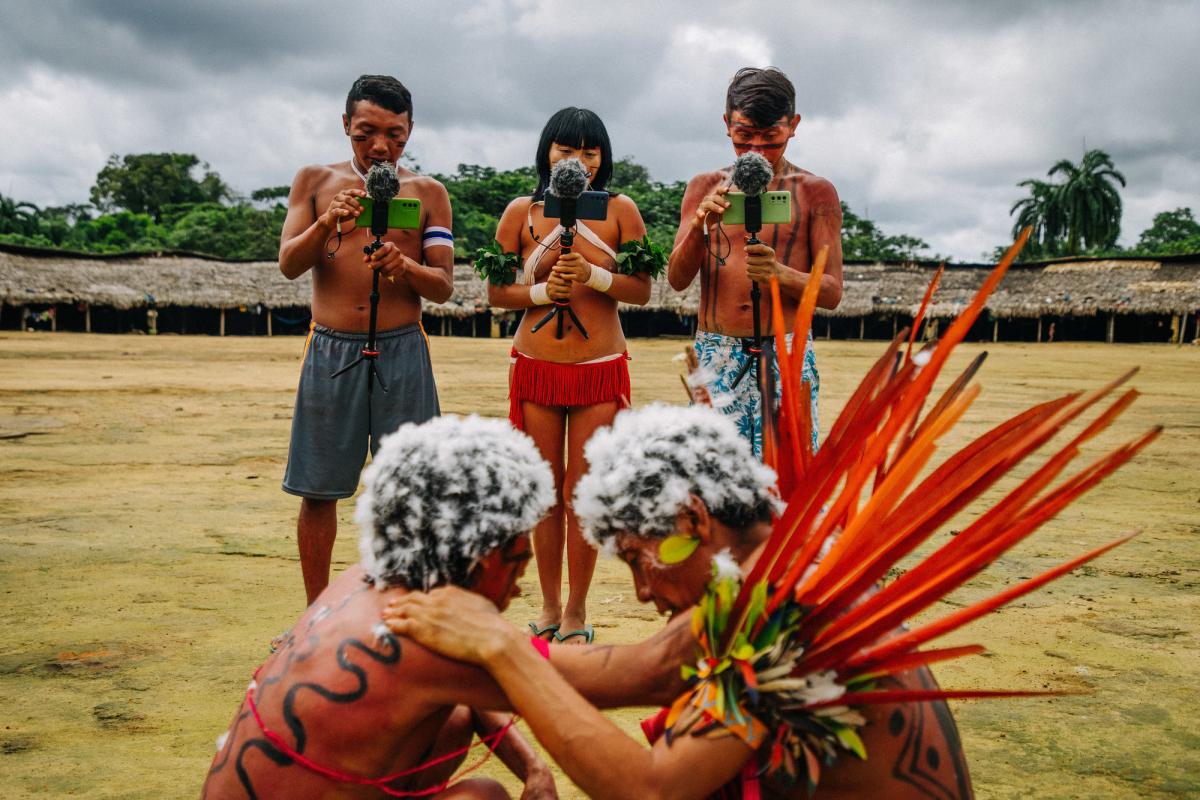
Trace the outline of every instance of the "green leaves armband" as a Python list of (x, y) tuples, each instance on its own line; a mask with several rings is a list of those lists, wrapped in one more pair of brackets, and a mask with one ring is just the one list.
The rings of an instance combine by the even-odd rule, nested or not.
[(631, 275), (640, 272), (648, 273), (651, 278), (658, 278), (663, 272), (667, 263), (667, 255), (663, 248), (652, 242), (647, 234), (642, 240), (630, 240), (621, 244), (615, 259), (616, 265), (616, 270), (622, 274)]
[(489, 245), (479, 248), (476, 252), (473, 265), (474, 271), (483, 279), (496, 286), (505, 286), (513, 284), (516, 277), (519, 261), (518, 255), (510, 252), (504, 252), (498, 242), (494, 241)]

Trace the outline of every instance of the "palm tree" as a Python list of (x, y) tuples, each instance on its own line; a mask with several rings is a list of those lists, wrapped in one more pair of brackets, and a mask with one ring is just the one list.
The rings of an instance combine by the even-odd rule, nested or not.
[(1062, 215), (1065, 227), (1067, 253), (1074, 255), (1079, 252), (1081, 243), (1086, 249), (1100, 249), (1113, 247), (1119, 235), (1122, 206), (1119, 192), (1114, 182), (1123, 187), (1127, 184), (1124, 176), (1117, 171), (1109, 155), (1102, 150), (1094, 149), (1086, 152), (1078, 165), (1064, 159), (1055, 164), (1047, 173), (1050, 178), (1062, 176), (1062, 182), (1054, 187), (1054, 205)]
[(1056, 185), (1037, 179), (1027, 179), (1016, 185), (1029, 189), (1031, 195), (1020, 200), (1010, 208), (1010, 215), (1018, 214), (1011, 235), (1016, 239), (1025, 227), (1032, 227), (1032, 231), (1027, 249), (1030, 255), (1055, 255), (1059, 247), (1059, 240), (1062, 234), (1063, 224), (1062, 216), (1057, 205)]
[(7, 233), (30, 234), (36, 232), (39, 209), (31, 203), (17, 201), (12, 198), (0, 194), (0, 233)]

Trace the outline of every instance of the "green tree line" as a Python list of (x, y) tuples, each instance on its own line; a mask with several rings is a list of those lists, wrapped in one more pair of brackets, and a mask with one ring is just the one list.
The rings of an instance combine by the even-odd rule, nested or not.
[[(287, 186), (264, 187), (242, 197), (195, 155), (172, 153), (112, 155), (89, 190), (89, 203), (43, 208), (0, 195), (0, 242), (102, 253), (173, 249), (197, 252), (229, 259), (271, 260), (277, 257), (280, 233), (286, 213)], [(505, 170), (461, 163), (453, 174), (434, 174), (447, 188), (453, 207), (457, 258), (465, 259), (492, 240), (500, 217), (511, 199), (532, 193), (538, 179), (532, 167)], [(652, 179), (648, 169), (627, 157), (615, 162), (609, 189), (630, 196), (637, 204), (653, 240), (669, 247), (677, 229), (685, 182), (663, 183)], [(857, 216), (844, 204), (844, 256), (859, 259), (917, 259), (929, 246), (915, 236), (887, 236), (874, 222)], [(410, 160), (408, 166), (419, 170), (419, 165)]]
[[(274, 260), (277, 256), (288, 191), (287, 186), (265, 187), (241, 196), (195, 155), (175, 153), (112, 155), (89, 190), (89, 202), (42, 208), (0, 194), (0, 242), (102, 253), (131, 251), (186, 250), (228, 259)], [(1115, 245), (1120, 233), (1121, 199), (1118, 187), (1126, 183), (1105, 152), (1093, 149), (1077, 164), (1063, 159), (1048, 171), (1047, 180), (1029, 179), (1017, 185), (1030, 193), (1013, 205), (1014, 235), (1028, 224), (1035, 230), (1025, 258), (1042, 258), (1081, 253), (1127, 253), (1153, 255), (1200, 251), (1200, 228), (1189, 207), (1159, 213), (1132, 249), (1123, 252)], [(512, 198), (533, 192), (537, 175), (531, 167), (507, 170), (461, 163), (453, 174), (434, 176), (446, 185), (453, 205), (457, 256), (464, 259), (491, 241), (499, 218)], [(685, 183), (654, 181), (646, 168), (627, 157), (616, 161), (609, 189), (628, 195), (637, 203), (652, 239), (668, 248), (674, 239)], [(843, 204), (843, 256), (849, 260), (936, 260), (927, 243), (916, 236), (884, 233), (876, 223)]]

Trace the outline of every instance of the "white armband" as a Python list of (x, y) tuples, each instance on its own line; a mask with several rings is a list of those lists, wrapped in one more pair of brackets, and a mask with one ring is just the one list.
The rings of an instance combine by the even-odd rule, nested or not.
[(552, 302), (548, 294), (547, 287), (547, 283), (541, 282), (530, 286), (529, 292), (531, 301), (536, 305), (546, 305)]
[(613, 279), (612, 273), (593, 264), (589, 264), (591, 270), (590, 275), (585, 284), (587, 286), (601, 292), (606, 292), (611, 286)]

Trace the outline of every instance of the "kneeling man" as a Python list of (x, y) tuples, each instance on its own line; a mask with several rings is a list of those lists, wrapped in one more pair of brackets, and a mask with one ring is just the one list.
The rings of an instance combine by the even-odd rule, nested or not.
[(498, 707), (499, 691), (481, 670), (449, 660), (386, 630), (379, 619), (390, 600), (437, 586), (454, 585), (504, 609), (531, 554), (528, 535), (554, 502), (551, 472), (529, 438), (498, 419), (443, 417), (418, 426), (407, 424), (385, 439), (364, 476), (366, 487), (357, 504), (362, 560), (331, 583), (301, 617), (280, 647), (257, 672), (209, 770), (205, 798), (406, 796), (487, 797), (505, 794), (495, 781), (469, 780), (444, 788), (447, 778), (464, 759), (474, 731), (479, 731), (526, 785), (525, 797), (555, 795), (550, 771), (513, 729), (506, 729), (507, 716), (492, 716), (477, 710)]
[[(773, 472), (759, 463), (731, 420), (709, 409), (653, 406), (619, 415), (612, 428), (596, 434), (585, 450), (590, 469), (577, 486), (575, 508), (594, 543), (613, 551), (630, 566), (639, 600), (653, 602), (661, 613), (679, 614), (703, 600), (716, 563), (726, 570), (749, 570), (771, 531)], [(768, 730), (750, 714), (719, 713), (689, 727), (676, 718), (674, 728), (643, 724), (655, 740), (651, 750), (639, 745), (594, 708), (531, 649), (524, 636), (498, 618), (484, 598), (453, 590), (438, 590), (429, 594), (401, 596), (387, 611), (389, 626), (442, 654), (486, 667), (562, 769), (591, 797), (703, 798), (732, 782), (734, 790), (762, 791), (764, 796), (808, 797), (809, 786), (776, 783), (782, 773), (772, 761), (778, 732)], [(874, 706), (863, 712), (862, 741), (870, 760), (843, 755), (834, 766), (821, 768), (816, 798), (971, 798), (972, 788), (953, 719), (943, 701)], [(936, 689), (928, 669), (921, 668), (879, 681), (880, 688)], [(762, 787), (752, 787), (768, 764), (772, 767)], [(725, 696), (717, 702), (742, 706), (743, 698)]]

